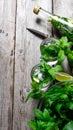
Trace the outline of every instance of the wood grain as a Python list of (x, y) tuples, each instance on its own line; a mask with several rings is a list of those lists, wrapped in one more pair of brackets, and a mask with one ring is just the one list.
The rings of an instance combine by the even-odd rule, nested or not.
[(53, 10), (55, 14), (66, 17), (71, 18), (73, 19), (73, 10), (72, 12), (73, 8), (73, 1), (71, 0), (65, 0), (67, 1), (63, 0), (58, 1), (60, 0), (53, 0)]
[(13, 113), (12, 115), (13, 93), (13, 71), (14, 55), (14, 43), (15, 27), (15, 14), (16, 4), (16, 0), (0, 0), (0, 130), (12, 130), (12, 119)]
[(30, 83), (31, 82), (30, 73), (33, 66), (39, 63), (40, 51), (39, 47), (42, 40), (29, 32), (29, 31), (26, 30), (26, 27), (30, 27), (39, 30), (43, 32), (48, 33), (51, 35), (52, 29), (51, 24), (48, 24), (45, 20), (41, 20), (39, 17), (34, 14), (33, 13), (33, 9), (35, 5), (39, 5), (43, 7), (45, 9), (51, 12), (52, 12), (52, 1), (53, 3), (53, 11), (55, 14), (71, 18), (73, 18), (73, 1), (71, 0), (22, 0), (0, 0), (0, 130), (30, 130), (30, 129), (27, 125), (27, 121), (33, 118), (33, 110), (36, 105), (37, 107), (37, 102), (33, 100), (31, 100), (26, 103), (25, 102), (26, 97), (31, 88)]
[[(27, 121), (31, 119), (33, 116), (33, 109), (36, 105), (37, 106), (36, 102), (35, 102), (31, 100), (26, 103), (24, 101), (26, 97), (28, 92), (30, 89), (30, 81), (31, 83), (30, 74), (31, 70), (34, 65), (39, 63), (40, 50), (39, 47), (42, 40), (38, 38), (32, 34), (28, 31), (27, 32), (26, 27), (31, 27), (42, 31), (43, 32), (48, 33), (50, 34), (51, 27), (49, 24), (49, 28), (50, 30), (47, 30), (47, 22), (43, 23), (45, 22), (41, 20), (40, 22), (39, 17), (37, 21), (37, 17), (34, 13), (33, 15), (33, 9), (35, 5), (40, 5), (46, 9), (50, 11), (51, 11), (52, 7), (51, 7), (52, 5), (51, 0), (42, 0), (42, 3), (41, 0), (27, 0), (29, 1), (23, 0), (18, 0), (17, 3), (17, 13), (16, 30), (16, 41), (15, 58), (15, 76), (14, 93), (14, 111), (13, 126), (13, 130), (29, 130), (29, 127), (27, 125)], [(23, 89), (23, 93), (22, 91)]]

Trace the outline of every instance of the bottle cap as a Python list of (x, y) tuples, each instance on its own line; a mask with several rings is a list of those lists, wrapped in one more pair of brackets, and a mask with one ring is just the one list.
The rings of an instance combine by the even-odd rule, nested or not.
[(39, 14), (38, 13), (41, 7), (40, 6), (35, 6), (37, 7), (34, 7), (33, 11), (35, 14)]

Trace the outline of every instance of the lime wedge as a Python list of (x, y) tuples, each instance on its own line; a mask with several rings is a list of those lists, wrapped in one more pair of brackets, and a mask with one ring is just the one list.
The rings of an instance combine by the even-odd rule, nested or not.
[(73, 77), (70, 75), (66, 73), (62, 72), (57, 72), (56, 75), (56, 80), (61, 81), (69, 80), (73, 80)]

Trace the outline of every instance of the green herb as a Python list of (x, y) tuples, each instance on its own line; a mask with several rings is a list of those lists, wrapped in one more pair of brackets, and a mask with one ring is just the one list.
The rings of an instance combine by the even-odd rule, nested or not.
[(55, 85), (51, 88), (45, 93), (44, 92), (43, 98), (45, 99), (42, 104), (40, 110), (35, 108), (34, 113), (35, 117), (36, 118), (31, 121), (29, 121), (29, 125), (32, 129), (33, 130), (70, 130), (70, 129), (72, 130), (73, 126), (73, 120), (72, 122), (73, 118), (73, 91), (72, 87), (71, 82), (69, 82), (61, 85)]
[[(35, 73), (32, 73), (32, 78), (33, 80), (31, 84), (32, 88), (32, 90), (28, 95), (27, 99), (31, 98), (30, 97), (38, 99), (39, 98), (40, 99), (41, 98), (43, 94), (41, 90), (42, 90), (42, 88), (49, 86), (50, 83), (55, 80), (56, 74), (58, 72), (62, 71), (62, 66), (58, 65), (57, 65), (53, 67), (52, 67), (48, 65), (47, 64), (45, 61), (41, 61), (40, 68), (40, 72), (39, 70), (39, 66), (37, 66), (36, 65), (35, 70), (33, 69)], [(38, 76), (41, 75), (41, 77)]]
[[(40, 59), (40, 63), (32, 68), (31, 75), (32, 81), (31, 85), (32, 89), (30, 93), (29, 92), (28, 97), (27, 99), (31, 98), (29, 97), (35, 98), (37, 99), (42, 97), (42, 88), (49, 86), (49, 84), (53, 81), (57, 80), (60, 81), (65, 80), (69, 80), (71, 76), (68, 77), (68, 75), (63, 73), (56, 73), (59, 72), (63, 71), (63, 68), (61, 64), (64, 60), (67, 56), (68, 57), (69, 65), (70, 63), (72, 67), (72, 59), (73, 61), (72, 56), (73, 58), (72, 53), (73, 53), (71, 49), (71, 48), (73, 44), (72, 42), (68, 42), (68, 41), (67, 37), (62, 37), (61, 39), (51, 38), (43, 41), (41, 45), (40, 44), (41, 55)], [(52, 66), (48, 65), (48, 61), (54, 60), (52, 59), (56, 59), (58, 61), (56, 65), (54, 66)], [(51, 43), (53, 44), (50, 44)]]
[(71, 67), (73, 68), (73, 63), (72, 65), (73, 61), (73, 52), (72, 50), (69, 54), (68, 52), (68, 60)]
[[(72, 56), (73, 51), (72, 53), (71, 48), (73, 44), (73, 42), (68, 42), (68, 41), (67, 37), (63, 37), (60, 39), (59, 40), (54, 38), (53, 41), (55, 41), (51, 44), (47, 44), (50, 43), (49, 38), (46, 45), (46, 43), (47, 42), (43, 41), (46, 42), (40, 45), (41, 55), (41, 59), (44, 59), (46, 61), (51, 61), (58, 60), (59, 64), (61, 64), (67, 56), (70, 62), (70, 59), (73, 59), (69, 55), (71, 54)], [(52, 38), (51, 39), (52, 41)]]
[[(71, 68), (72, 70), (73, 64), (73, 53), (72, 49), (73, 45), (73, 42), (68, 42), (68, 41), (67, 37), (63, 37), (60, 39), (55, 39), (57, 38), (52, 39), (48, 39), (44, 41), (43, 42), (40, 46), (41, 53), (40, 62), (40, 63), (32, 68), (31, 75), (32, 82), (31, 83), (31, 91), (28, 95), (26, 101), (30, 98), (39, 99), (41, 99), (42, 102), (40, 102), (39, 107), (34, 109), (34, 114), (35, 118), (28, 122), (29, 126), (33, 129), (31, 130), (72, 130), (73, 126), (73, 76), (70, 75), (64, 72), (63, 73), (63, 69), (62, 62), (67, 58)], [(49, 62), (54, 62), (52, 61), (57, 60), (56, 64), (53, 66), (54, 65), (49, 65)], [(46, 91), (44, 93), (43, 90), (45, 87)], [(54, 85), (50, 84), (54, 81)], [(53, 44), (50, 44), (51, 43)], [(61, 82), (58, 82), (59, 81)], [(47, 88), (49, 89), (46, 89)]]
[(63, 129), (64, 130), (73, 130), (73, 121), (69, 121), (71, 122), (67, 123)]
[[(53, 25), (59, 32), (61, 36), (67, 36), (69, 40), (73, 41), (73, 21), (70, 20), (70, 19), (62, 17), (57, 16), (56, 19), (52, 18), (51, 17), (50, 21)], [(62, 20), (67, 22), (67, 23), (66, 25), (63, 21), (62, 23)], [(70, 23), (71, 25), (72, 26), (69, 25)]]
[(42, 45), (40, 46), (41, 54), (41, 58), (42, 58), (47, 61), (51, 60), (55, 60), (57, 56), (60, 49), (60, 47), (55, 44), (50, 44), (52, 45)]

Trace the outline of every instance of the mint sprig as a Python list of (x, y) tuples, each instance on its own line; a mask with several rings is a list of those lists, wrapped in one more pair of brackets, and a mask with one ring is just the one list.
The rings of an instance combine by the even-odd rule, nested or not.
[[(40, 63), (33, 68), (31, 72), (31, 76), (32, 80), (31, 85), (31, 91), (28, 95), (26, 101), (30, 98), (37, 99), (41, 99), (42, 101), (42, 103), (40, 103), (39, 108), (35, 108), (34, 110), (34, 114), (35, 118), (28, 122), (29, 126), (33, 129), (31, 130), (72, 130), (73, 128), (73, 87), (72, 76), (63, 72), (63, 68), (62, 63), (67, 57), (71, 70), (72, 70), (73, 64), (73, 52), (72, 50), (73, 42), (68, 42), (68, 41), (67, 37), (63, 37), (60, 39), (53, 38), (43, 41), (43, 44), (40, 45), (41, 56), (40, 59)], [(49, 62), (52, 62), (56, 60), (57, 61), (55, 65), (49, 65)], [(42, 89), (46, 88), (49, 87), (44, 93), (42, 90)], [(53, 82), (56, 84), (51, 85), (52, 82)], [(54, 82), (60, 81), (62, 81), (57, 83)]]

